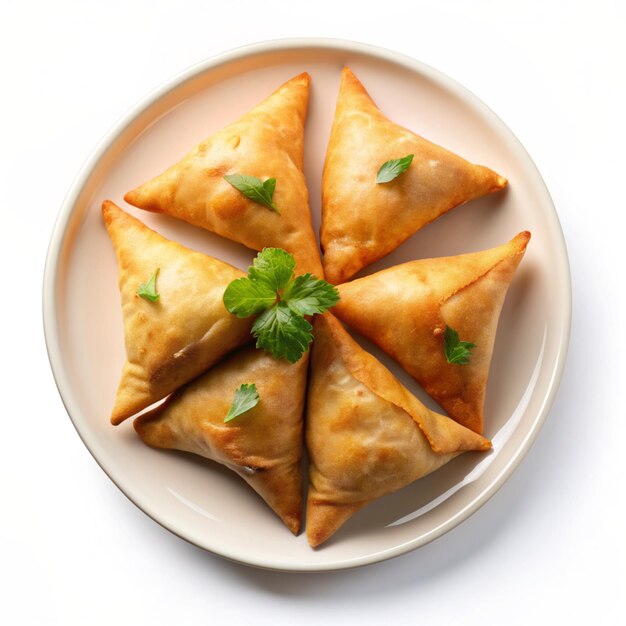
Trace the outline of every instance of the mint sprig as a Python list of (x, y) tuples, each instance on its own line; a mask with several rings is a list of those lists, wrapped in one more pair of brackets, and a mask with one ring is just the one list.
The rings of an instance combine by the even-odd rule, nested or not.
[(280, 211), (273, 201), (273, 197), (276, 185), (276, 178), (269, 178), (264, 181), (256, 177), (237, 173), (239, 174), (225, 175), (224, 179), (248, 198), (271, 209), (280, 215)]
[(406, 171), (411, 164), (414, 156), (412, 153), (402, 158), (389, 160), (382, 164), (377, 173), (376, 183), (381, 184), (390, 182)]
[(226, 423), (255, 407), (258, 403), (260, 398), (255, 383), (250, 384), (244, 383), (235, 392), (233, 402), (226, 416), (223, 421)]
[(470, 361), (470, 351), (476, 347), (476, 344), (460, 340), (458, 332), (446, 325), (446, 328), (444, 334), (444, 350), (448, 363), (462, 365), (467, 365)]
[(337, 289), (328, 283), (308, 273), (294, 278), (295, 260), (292, 255), (280, 248), (265, 248), (255, 259), (253, 266), (249, 267), (248, 276), (231, 282), (225, 290), (223, 300), (227, 310), (241, 318), (259, 315), (252, 327), (252, 333), (256, 340), (256, 347), (263, 349), (278, 358), (284, 358), (293, 363), (297, 362), (307, 350), (313, 338), (311, 325), (304, 316), (324, 312), (338, 302), (339, 297)]

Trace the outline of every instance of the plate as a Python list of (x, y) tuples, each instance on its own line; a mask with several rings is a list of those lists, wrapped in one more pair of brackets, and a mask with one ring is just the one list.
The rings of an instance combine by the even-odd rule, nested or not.
[[(280, 570), (317, 571), (349, 568), (387, 559), (424, 545), (464, 521), (498, 490), (525, 456), (536, 437), (554, 399), (565, 360), (571, 318), (571, 292), (566, 248), (556, 212), (540, 175), (524, 148), (498, 117), (466, 89), (431, 67), (391, 51), (351, 42), (311, 39), (261, 43), (226, 53), (188, 69), (146, 97), (111, 130), (89, 158), (68, 193), (53, 232), (45, 272), (43, 302), (45, 333), (51, 365), (62, 399), (79, 434), (98, 463), (121, 490), (150, 517), (180, 537), (221, 556), (250, 565)], [(131, 419), (114, 429), (108, 419), (124, 358), (123, 333), (115, 258), (100, 216), (101, 200), (112, 199), (163, 235), (245, 269), (256, 253), (167, 216), (138, 211), (122, 202), (123, 194), (181, 158), (191, 147), (249, 109), (285, 81), (306, 69), (313, 78), (305, 143), (305, 171), (310, 193), (314, 227), (319, 230), (321, 171), (343, 65), (349, 65), (367, 87), (377, 104), (390, 118), (477, 163), (486, 164), (509, 178), (509, 190), (457, 208), (422, 230), (387, 257), (367, 269), (367, 273), (408, 260), (476, 251), (504, 243), (524, 228), (533, 232), (528, 252), (515, 277), (502, 312), (491, 369), (485, 412), (485, 434), (494, 441), (492, 453), (463, 455), (435, 473), (362, 509), (321, 549), (310, 550), (304, 534), (294, 538), (247, 484), (221, 466), (189, 455), (154, 450), (143, 445), (132, 429)], [(394, 362), (366, 342), (362, 342), (426, 404), (436, 406)]]

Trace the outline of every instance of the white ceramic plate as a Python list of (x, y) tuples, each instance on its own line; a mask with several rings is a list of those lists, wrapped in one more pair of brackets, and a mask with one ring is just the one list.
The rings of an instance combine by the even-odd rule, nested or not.
[[(569, 270), (564, 241), (555, 210), (542, 179), (527, 153), (506, 126), (476, 97), (440, 72), (402, 55), (365, 45), (332, 40), (287, 40), (249, 46), (200, 63), (174, 78), (145, 98), (112, 129), (85, 164), (64, 202), (51, 240), (44, 281), (44, 322), (50, 361), (61, 396), (79, 434), (101, 467), (128, 497), (157, 522), (188, 541), (229, 559), (266, 568), (303, 571), (349, 568), (389, 558), (421, 546), (456, 526), (486, 502), (506, 480), (530, 448), (554, 399), (566, 355), (571, 313)], [(303, 533), (295, 539), (254, 492), (240, 479), (222, 467), (188, 455), (154, 450), (144, 446), (132, 430), (131, 419), (115, 429), (108, 419), (124, 358), (123, 335), (115, 259), (99, 213), (102, 200), (109, 197), (165, 236), (246, 269), (255, 254), (241, 246), (174, 219), (135, 210), (122, 202), (123, 194), (178, 160), (194, 145), (253, 106), (286, 80), (306, 69), (312, 75), (312, 94), (306, 131), (305, 165), (315, 229), (319, 229), (321, 172), (342, 66), (348, 64), (358, 75), (382, 110), (392, 119), (475, 162), (485, 164), (509, 177), (509, 190), (457, 208), (416, 234), (391, 255), (369, 268), (365, 274), (406, 260), (474, 251), (503, 243), (525, 228), (532, 231), (532, 241), (512, 285), (501, 316), (488, 389), (484, 426), (495, 447), (490, 454), (465, 454), (432, 475), (359, 511), (322, 549), (310, 550)], [(421, 400), (436, 408), (416, 384), (386, 356), (363, 341)]]

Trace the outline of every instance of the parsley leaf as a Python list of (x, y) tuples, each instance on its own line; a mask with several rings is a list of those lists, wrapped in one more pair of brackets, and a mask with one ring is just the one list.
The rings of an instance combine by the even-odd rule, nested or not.
[(402, 158), (389, 160), (382, 164), (377, 173), (376, 184), (387, 183), (393, 180), (408, 169), (412, 162), (414, 155), (410, 154)]
[(285, 302), (278, 302), (257, 318), (252, 327), (252, 333), (257, 340), (256, 347), (261, 348), (278, 358), (285, 358), (292, 363), (297, 362), (307, 350), (313, 338), (311, 324), (303, 317), (289, 308)]
[(276, 178), (270, 178), (264, 181), (256, 177), (242, 174), (234, 174), (232, 175), (225, 175), (224, 179), (248, 198), (273, 210), (280, 215), (280, 211), (273, 202), (273, 197), (276, 185)]
[(281, 248), (265, 248), (257, 256), (253, 262), (253, 266), (248, 268), (250, 279), (264, 284), (270, 289), (274, 291), (278, 291), (285, 288), (292, 275), (295, 268), (295, 260), (293, 256)]
[(157, 293), (156, 282), (160, 269), (161, 268), (157, 268), (154, 272), (151, 277), (147, 283), (141, 283), (136, 293), (141, 297), (151, 302), (157, 302), (161, 295)]
[(338, 291), (335, 287), (323, 280), (317, 278), (309, 273), (299, 276), (289, 282), (282, 296), (282, 300), (287, 303), (288, 307), (293, 311), (301, 315), (311, 315), (323, 312), (337, 303), (339, 299)]
[(280, 248), (266, 248), (255, 257), (253, 265), (248, 268), (248, 277), (236, 279), (229, 284), (224, 293), (223, 301), (227, 310), (241, 318), (259, 314), (252, 327), (252, 333), (256, 340), (256, 347), (261, 348), (278, 358), (284, 358), (293, 363), (297, 362), (307, 350), (313, 338), (311, 325), (304, 316), (324, 312), (338, 302), (339, 298), (337, 289), (328, 283), (308, 273), (294, 278), (295, 260), (291, 254)]
[(269, 287), (266, 283), (253, 280), (247, 277), (242, 277), (231, 282), (226, 289), (224, 293), (223, 300), (224, 304), (228, 311), (240, 318), (245, 318), (260, 313), (273, 305), (277, 300), (276, 292)]
[(248, 384), (244, 383), (235, 392), (233, 402), (223, 422), (226, 423), (238, 416), (248, 411), (257, 405), (259, 401), (259, 396), (255, 383)]
[(465, 365), (469, 364), (470, 360), (470, 350), (476, 347), (476, 344), (464, 341), (460, 341), (458, 332), (447, 326), (444, 333), (444, 349), (447, 361), (454, 364)]

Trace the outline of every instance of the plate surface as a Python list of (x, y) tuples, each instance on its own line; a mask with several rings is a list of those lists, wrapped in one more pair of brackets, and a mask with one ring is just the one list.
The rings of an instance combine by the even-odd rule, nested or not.
[[(105, 472), (133, 502), (160, 524), (186, 540), (229, 559), (266, 568), (301, 571), (343, 569), (383, 560), (419, 547), (455, 527), (488, 500), (506, 480), (530, 448), (554, 399), (566, 355), (571, 315), (571, 292), (566, 250), (556, 212), (541, 177), (525, 150), (504, 124), (470, 92), (437, 71), (405, 56), (366, 45), (332, 40), (287, 40), (254, 45), (221, 55), (190, 68), (145, 98), (110, 131), (81, 170), (63, 205), (50, 244), (44, 282), (44, 324), (51, 366), (65, 406), (83, 441)], [(477, 163), (486, 164), (509, 178), (509, 190), (457, 208), (422, 230), (386, 258), (365, 270), (362, 275), (408, 260), (464, 253), (498, 245), (527, 228), (533, 238), (508, 294), (500, 320), (485, 406), (485, 433), (495, 444), (492, 453), (463, 455), (435, 473), (361, 510), (322, 549), (310, 550), (303, 533), (295, 539), (246, 483), (219, 465), (186, 455), (149, 449), (136, 437), (130, 420), (114, 429), (108, 419), (124, 358), (123, 333), (115, 258), (100, 215), (101, 200), (111, 199), (165, 236), (245, 269), (256, 254), (239, 245), (169, 217), (136, 210), (122, 202), (123, 193), (173, 164), (197, 143), (248, 110), (289, 78), (305, 70), (313, 77), (305, 146), (305, 166), (315, 230), (319, 230), (321, 171), (343, 65), (353, 68), (383, 112), (395, 121)], [(437, 408), (410, 377), (370, 343), (360, 341), (430, 407)]]

